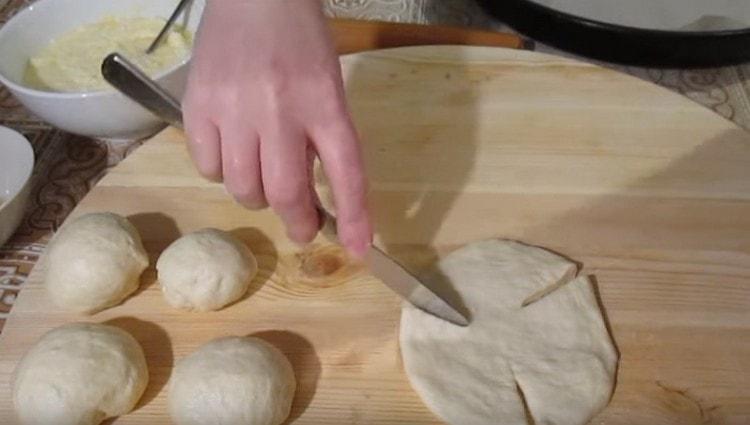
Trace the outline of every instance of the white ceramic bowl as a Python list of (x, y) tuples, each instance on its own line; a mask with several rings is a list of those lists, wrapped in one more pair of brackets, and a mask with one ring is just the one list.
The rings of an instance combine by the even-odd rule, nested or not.
[(26, 138), (17, 132), (8, 128), (0, 126), (0, 247), (7, 241), (21, 222), (30, 193), (30, 179), (34, 164), (34, 155), (32, 147)]
[[(54, 39), (66, 32), (84, 24), (97, 21), (106, 16), (154, 16), (168, 18), (178, 0), (38, 0), (19, 12), (0, 29), (0, 80), (22, 104), (42, 119), (58, 128), (84, 136), (113, 139), (130, 139), (143, 137), (154, 133), (164, 126), (160, 120), (137, 104), (113, 89), (102, 91), (63, 93), (36, 90), (23, 84), (23, 76), (29, 58)], [(182, 62), (156, 76), (155, 80), (179, 99), (185, 86), (189, 57)], [(195, 34), (206, 0), (194, 0), (178, 21)]]

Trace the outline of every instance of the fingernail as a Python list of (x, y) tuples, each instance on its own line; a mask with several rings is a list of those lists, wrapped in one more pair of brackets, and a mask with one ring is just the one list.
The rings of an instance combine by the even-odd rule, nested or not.
[(287, 237), (295, 243), (300, 246), (304, 246), (308, 244), (314, 240), (317, 234), (317, 231), (312, 231), (304, 230), (302, 231), (296, 230), (294, 231), (287, 231)]
[(236, 203), (250, 210), (261, 210), (267, 208), (268, 204), (264, 201), (253, 201), (243, 200), (238, 198), (234, 198)]
[(371, 246), (371, 242), (367, 241), (366, 242), (352, 245), (349, 246), (349, 251), (352, 256), (359, 260), (363, 260)]

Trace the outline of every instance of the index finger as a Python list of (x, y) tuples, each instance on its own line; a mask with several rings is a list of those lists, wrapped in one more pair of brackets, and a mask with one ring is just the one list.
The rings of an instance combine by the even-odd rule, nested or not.
[(356, 132), (349, 120), (340, 120), (336, 124), (312, 133), (311, 137), (332, 190), (336, 209), (338, 236), (343, 245), (355, 256), (363, 257), (372, 242), (372, 228), (366, 201), (367, 186), (362, 156)]

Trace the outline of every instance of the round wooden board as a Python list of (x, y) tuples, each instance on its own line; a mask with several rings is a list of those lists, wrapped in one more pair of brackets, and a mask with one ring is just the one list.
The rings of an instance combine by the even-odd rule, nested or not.
[[(727, 121), (680, 96), (644, 82), (595, 66), (526, 51), (459, 47), (421, 47), (359, 54), (342, 58), (352, 110), (365, 147), (378, 243), (416, 272), (456, 246), (482, 238), (500, 237), (517, 239), (561, 252), (584, 264), (584, 272), (594, 275), (621, 357), (616, 390), (609, 407), (592, 422), (598, 424), (750, 424), (750, 214), (750, 136)], [(283, 349), (294, 365), (300, 382), (292, 417), (299, 424), (438, 423), (410, 387), (402, 368), (398, 345), (399, 299), (359, 266), (347, 262), (338, 249), (321, 241), (303, 252), (288, 242), (276, 217), (268, 212), (249, 212), (234, 204), (221, 186), (199, 179), (188, 158), (182, 133), (170, 129), (156, 136), (106, 176), (73, 214), (107, 210), (129, 216), (140, 230), (154, 263), (161, 250), (181, 234), (207, 225), (234, 231), (256, 252), (262, 269), (247, 299), (216, 313), (186, 313), (170, 309), (161, 296), (152, 267), (144, 274), (142, 290), (119, 306), (87, 318), (62, 312), (48, 301), (41, 284), (44, 261), (31, 273), (0, 338), (0, 418), (12, 418), (9, 379), (19, 358), (46, 330), (73, 320), (115, 322), (133, 333), (147, 352), (152, 381), (138, 409), (115, 423), (166, 424), (165, 386), (174, 362), (214, 336), (260, 334)]]

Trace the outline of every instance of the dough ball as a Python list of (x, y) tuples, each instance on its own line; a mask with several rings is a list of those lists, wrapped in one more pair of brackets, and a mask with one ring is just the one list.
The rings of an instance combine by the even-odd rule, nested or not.
[(13, 380), (13, 404), (22, 424), (47, 425), (97, 425), (106, 418), (124, 415), (132, 410), (142, 395), (148, 383), (148, 371), (142, 348), (131, 335), (117, 327), (99, 324), (74, 323), (59, 327), (45, 334), (25, 355), (16, 368)]
[(238, 299), (244, 295), (257, 271), (257, 262), (249, 248), (243, 243), (224, 231), (208, 228), (185, 235), (174, 242), (161, 254), (156, 266), (159, 280), (166, 302), (177, 308), (202, 311), (217, 310)]
[(48, 265), (45, 281), (46, 288), (53, 302), (66, 309), (78, 312), (93, 313), (118, 304), (138, 288), (140, 275), (148, 266), (148, 257), (137, 231), (127, 219), (118, 215), (107, 212), (86, 214), (64, 225), (54, 238), (47, 251)]
[(169, 383), (168, 394), (168, 407), (171, 418), (178, 425), (202, 425), (211, 423), (229, 425), (278, 425), (285, 421), (290, 412), (296, 385), (293, 369), (284, 355), (277, 349), (261, 339), (250, 337), (225, 337), (211, 341), (177, 363)]
[[(409, 380), (426, 405), (445, 422), (458, 425), (506, 424), (510, 425), (545, 424), (568, 425), (586, 423), (607, 404), (613, 389), (617, 358), (617, 354), (604, 322), (590, 282), (586, 277), (575, 277), (578, 268), (568, 260), (542, 249), (511, 241), (487, 240), (468, 245), (448, 255), (438, 263), (438, 271), (424, 280), (441, 286), (449, 282), (471, 313), (472, 323), (467, 327), (460, 327), (438, 319), (407, 304), (403, 306), (400, 337), (402, 355)], [(522, 307), (523, 302), (530, 299), (537, 301)]]

